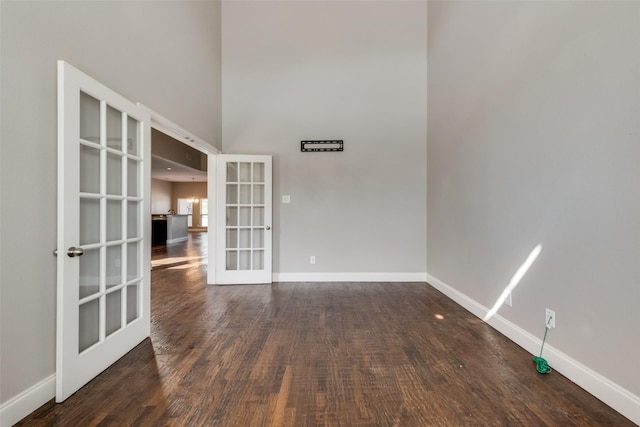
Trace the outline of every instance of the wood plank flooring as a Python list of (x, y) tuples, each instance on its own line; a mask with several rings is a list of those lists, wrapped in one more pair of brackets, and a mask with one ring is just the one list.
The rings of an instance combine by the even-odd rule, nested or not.
[(425, 283), (279, 283), (271, 285), (205, 286), (206, 234), (195, 234), (189, 242), (155, 249), (152, 291), (152, 336), (62, 404), (48, 403), (17, 425), (32, 426), (515, 426), (632, 426), (632, 423), (554, 371), (545, 377), (536, 372), (530, 355)]

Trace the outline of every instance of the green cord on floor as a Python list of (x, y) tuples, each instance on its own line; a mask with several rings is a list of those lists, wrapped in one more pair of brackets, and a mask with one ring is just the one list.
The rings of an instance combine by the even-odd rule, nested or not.
[(543, 358), (542, 359), (542, 354), (547, 335), (549, 328), (549, 322), (551, 322), (551, 318), (549, 318), (548, 322), (545, 328), (544, 338), (543, 339), (540, 354), (540, 356), (534, 356), (532, 357), (536, 365), (536, 369), (539, 373), (543, 374), (547, 374), (553, 371), (552, 370), (549, 365), (547, 361)]

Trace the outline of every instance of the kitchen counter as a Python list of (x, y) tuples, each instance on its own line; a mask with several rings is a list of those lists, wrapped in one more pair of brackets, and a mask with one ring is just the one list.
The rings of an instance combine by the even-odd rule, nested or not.
[(187, 225), (188, 215), (152, 215), (152, 242), (154, 245), (161, 244), (169, 244), (176, 243), (188, 240), (188, 227)]

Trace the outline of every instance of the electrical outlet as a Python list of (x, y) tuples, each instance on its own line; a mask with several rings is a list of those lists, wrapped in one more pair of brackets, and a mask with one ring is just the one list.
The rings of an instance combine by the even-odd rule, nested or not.
[(316, 257), (314, 256), (310, 256), (310, 264), (316, 264)]
[(512, 294), (513, 293), (509, 292), (506, 297), (504, 301), (504, 304), (510, 307), (512, 307)]
[(547, 308), (546, 310), (545, 308), (545, 324), (549, 329), (554, 328), (555, 328), (555, 324), (556, 316), (555, 311), (552, 310)]
[(291, 199), (290, 195), (283, 195), (282, 198), (282, 203), (285, 204), (291, 203)]

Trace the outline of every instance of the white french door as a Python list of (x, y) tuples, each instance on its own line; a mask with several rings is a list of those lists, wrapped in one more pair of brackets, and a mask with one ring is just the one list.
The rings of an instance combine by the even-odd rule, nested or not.
[(237, 284), (272, 283), (272, 157), (264, 155), (219, 155), (217, 161), (217, 220), (216, 284)]
[(148, 336), (150, 331), (150, 221), (150, 120), (149, 113), (63, 61), (58, 61), (58, 204), (56, 401), (61, 402), (113, 363)]

